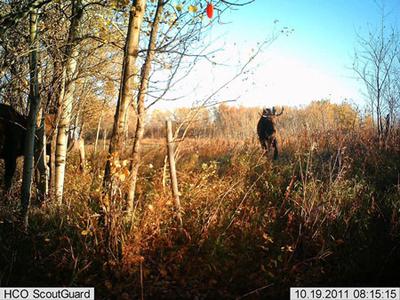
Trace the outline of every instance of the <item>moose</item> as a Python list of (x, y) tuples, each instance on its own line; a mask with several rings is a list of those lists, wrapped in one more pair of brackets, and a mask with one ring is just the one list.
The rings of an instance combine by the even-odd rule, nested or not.
[(7, 190), (11, 187), (12, 178), (16, 168), (16, 163), (17, 157), (22, 156), (24, 151), (24, 142), (27, 123), (27, 119), (10, 106), (4, 104), (0, 104), (0, 158), (4, 159), (5, 165), (4, 183)]
[[(24, 145), (27, 123), (27, 118), (8, 105), (0, 103), (0, 159), (4, 159), (5, 166), (4, 181), (6, 190), (11, 189), (12, 179), (16, 169), (16, 162), (18, 157), (24, 155)], [(52, 130), (52, 125), (46, 116), (45, 132), (47, 136)], [(49, 149), (50, 143), (45, 146)]]
[(272, 109), (268, 108), (264, 108), (261, 115), (260, 119), (257, 125), (257, 132), (262, 149), (266, 152), (267, 154), (272, 146), (274, 149), (273, 158), (275, 161), (278, 157), (278, 147), (276, 138), (275, 119), (278, 116), (282, 115), (284, 110), (283, 106), (280, 113), (276, 113), (275, 107), (272, 107)]

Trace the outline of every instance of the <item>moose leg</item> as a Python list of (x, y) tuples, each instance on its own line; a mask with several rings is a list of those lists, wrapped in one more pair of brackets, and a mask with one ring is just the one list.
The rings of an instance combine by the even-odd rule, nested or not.
[(276, 160), (278, 159), (278, 147), (276, 138), (274, 138), (272, 142), (272, 145), (274, 149), (274, 154), (273, 159)]
[(10, 155), (5, 158), (5, 172), (4, 179), (6, 190), (9, 191), (11, 187), (13, 175), (14, 175), (16, 167), (16, 158), (18, 157), (11, 155)]
[(259, 139), (261, 146), (264, 151), (267, 151), (268, 147), (267, 149), (267, 141), (264, 139)]

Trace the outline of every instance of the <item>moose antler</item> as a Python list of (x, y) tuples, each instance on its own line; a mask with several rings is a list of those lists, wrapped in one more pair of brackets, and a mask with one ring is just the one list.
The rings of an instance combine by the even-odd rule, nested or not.
[(283, 111), (284, 111), (284, 107), (282, 105), (282, 109), (280, 113), (276, 114), (276, 111), (274, 106), (273, 109), (273, 114), (274, 116), (278, 116), (282, 115)]

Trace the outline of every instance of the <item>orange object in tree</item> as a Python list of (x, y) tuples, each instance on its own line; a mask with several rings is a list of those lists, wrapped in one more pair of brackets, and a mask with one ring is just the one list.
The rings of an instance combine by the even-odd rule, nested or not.
[(206, 9), (207, 16), (211, 19), (213, 16), (214, 8), (212, 3), (210, 2), (208, 2)]

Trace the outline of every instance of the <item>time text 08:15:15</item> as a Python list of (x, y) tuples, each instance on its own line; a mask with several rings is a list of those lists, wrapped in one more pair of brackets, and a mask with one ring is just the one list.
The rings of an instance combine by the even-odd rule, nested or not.
[(361, 299), (372, 300), (400, 300), (400, 288), (380, 288), (376, 287), (374, 288), (370, 287), (362, 288), (337, 287), (333, 288), (323, 287), (319, 288), (305, 287), (291, 287), (290, 290), (290, 300), (322, 300), (326, 299), (335, 300), (357, 300)]

